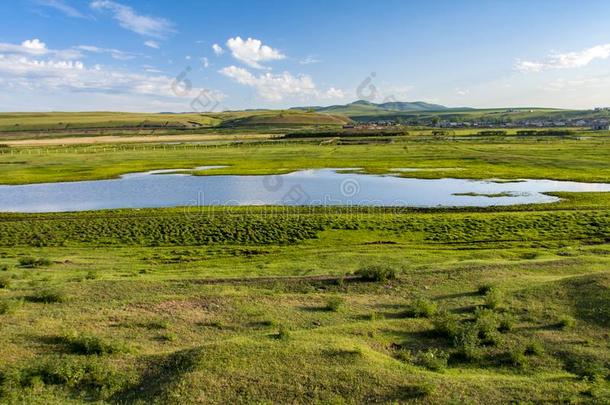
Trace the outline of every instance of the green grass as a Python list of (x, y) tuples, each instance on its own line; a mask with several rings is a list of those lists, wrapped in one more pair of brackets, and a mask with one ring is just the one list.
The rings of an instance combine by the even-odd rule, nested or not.
[(391, 144), (339, 145), (296, 141), (215, 145), (211, 144), (184, 144), (180, 145), (150, 144), (99, 146), (13, 147), (0, 150), (0, 184), (15, 184), (113, 178), (125, 173), (160, 169), (191, 168), (204, 165), (223, 165), (227, 167), (196, 173), (202, 175), (235, 174), (279, 174), (307, 168), (357, 167), (368, 173), (387, 173), (397, 168), (412, 168), (421, 170), (400, 172), (401, 177), (440, 178), (446, 177), (482, 179), (489, 178), (507, 179), (538, 178), (600, 182), (607, 182), (610, 178), (610, 147), (606, 137), (591, 137), (583, 140), (563, 139), (536, 140), (504, 139), (492, 141), (464, 137), (460, 140), (430, 140), (407, 136), (401, 137)]
[[(344, 208), (283, 210), (276, 207), (226, 207), (188, 210), (177, 208), (46, 214), (0, 214), (0, 342), (0, 403), (66, 404), (117, 403), (607, 403), (610, 397), (608, 329), (610, 322), (610, 193), (559, 193), (563, 200), (553, 204), (507, 207), (448, 209), (410, 209)], [(374, 173), (397, 167), (424, 167), (436, 169), (416, 173), (423, 176), (508, 177), (551, 177), (608, 182), (607, 147), (601, 140), (569, 140), (480, 142), (403, 140), (389, 145), (328, 146), (294, 143), (207, 148), (191, 146), (176, 149), (137, 145), (135, 149), (53, 148), (48, 154), (20, 148), (0, 155), (0, 178), (5, 182), (30, 182), (109, 177), (131, 170), (231, 163), (229, 171), (253, 173), (287, 171), (302, 167), (362, 167)]]

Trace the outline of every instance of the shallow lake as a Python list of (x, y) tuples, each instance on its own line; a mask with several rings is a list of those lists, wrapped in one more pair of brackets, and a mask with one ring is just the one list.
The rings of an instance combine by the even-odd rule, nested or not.
[[(494, 181), (469, 180), (449, 178), (437, 179), (402, 178), (392, 175), (369, 175), (356, 173), (349, 169), (322, 169), (318, 170), (304, 170), (282, 175), (256, 176), (232, 175), (206, 176), (192, 176), (189, 170), (163, 170), (128, 174), (116, 179), (106, 180), (51, 183), (26, 185), (0, 185), (0, 212), (57, 212), (123, 208), (140, 208), (186, 206), (233, 205), (353, 205), (431, 207), (444, 206), (484, 206), (555, 202), (558, 198), (541, 193), (556, 191), (588, 192), (597, 191), (610, 191), (610, 184), (600, 183), (584, 183), (546, 180)], [(203, 167), (196, 170), (212, 169), (215, 167)], [(397, 173), (411, 169), (396, 169)]]

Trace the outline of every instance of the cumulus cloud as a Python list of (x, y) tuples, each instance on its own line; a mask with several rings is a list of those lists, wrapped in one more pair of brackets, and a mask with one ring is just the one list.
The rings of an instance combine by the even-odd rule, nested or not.
[(120, 26), (126, 29), (144, 36), (163, 38), (174, 31), (173, 24), (165, 18), (149, 16), (139, 14), (131, 7), (109, 0), (95, 0), (90, 3), (91, 8), (102, 11), (107, 11), (112, 13), (114, 19), (118, 21)]
[(43, 55), (49, 52), (45, 43), (40, 40), (36, 38), (34, 39), (24, 41), (20, 44), (0, 43), (0, 52), (12, 53), (16, 53), (38, 55)]
[(157, 100), (184, 100), (184, 110), (188, 110), (189, 102), (205, 91), (209, 94), (213, 94), (216, 99), (221, 99), (222, 93), (189, 86), (188, 91), (176, 91), (177, 86), (174, 78), (161, 74), (136, 73), (124, 70), (98, 65), (88, 66), (81, 61), (67, 60), (47, 60), (32, 56), (0, 54), (0, 77), (12, 90), (32, 90), (47, 94), (59, 91), (66, 91), (80, 93), (111, 94), (121, 94), (127, 96), (146, 96), (150, 99)]
[(294, 76), (287, 72), (280, 74), (273, 74), (268, 72), (256, 75), (246, 69), (235, 66), (228, 66), (218, 72), (238, 83), (255, 89), (262, 98), (272, 101), (280, 101), (287, 97), (297, 97), (340, 98), (344, 98), (344, 93), (340, 90), (333, 88), (321, 93), (316, 87), (311, 77), (304, 75)]
[(244, 40), (240, 36), (227, 40), (226, 44), (234, 58), (254, 68), (261, 69), (264, 67), (259, 63), (262, 62), (284, 59), (286, 57), (281, 52), (266, 45), (263, 45), (261, 40), (250, 38)]
[(0, 53), (11, 54), (30, 55), (35, 56), (50, 55), (62, 59), (77, 59), (82, 57), (82, 52), (79, 50), (74, 48), (62, 50), (49, 49), (45, 43), (39, 39), (35, 38), (34, 39), (26, 40), (20, 44), (2, 43), (0, 41)]
[(522, 72), (538, 72), (555, 69), (565, 69), (585, 67), (595, 60), (600, 59), (608, 59), (610, 56), (610, 44), (604, 44), (595, 46), (582, 51), (565, 53), (556, 53), (552, 54), (543, 61), (537, 61), (517, 60), (515, 67)]
[(345, 94), (342, 90), (332, 87), (323, 93), (323, 98), (332, 99), (341, 99), (345, 98)]
[(60, 12), (69, 17), (76, 18), (87, 18), (85, 15), (75, 8), (62, 0), (37, 0), (34, 2), (38, 5), (54, 9)]
[(157, 49), (161, 48), (160, 47), (159, 43), (155, 41), (149, 40), (144, 42), (144, 45), (150, 48)]
[(206, 57), (202, 57), (200, 60), (204, 68), (208, 68), (210, 65), (209, 59)]
[(220, 55), (224, 53), (224, 49), (219, 45), (215, 43), (215, 44), (212, 45), (212, 48), (214, 52), (216, 55)]

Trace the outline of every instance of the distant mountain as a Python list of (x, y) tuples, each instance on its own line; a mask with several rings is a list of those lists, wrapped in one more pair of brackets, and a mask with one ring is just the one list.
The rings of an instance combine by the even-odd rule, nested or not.
[(343, 105), (335, 105), (324, 107), (319, 106), (301, 107), (295, 107), (291, 109), (305, 110), (328, 113), (339, 114), (350, 116), (355, 115), (400, 112), (437, 111), (449, 110), (449, 108), (442, 105), (428, 103), (420, 101), (412, 102), (401, 102), (397, 101), (393, 102), (375, 103), (364, 100), (358, 100), (351, 103)]

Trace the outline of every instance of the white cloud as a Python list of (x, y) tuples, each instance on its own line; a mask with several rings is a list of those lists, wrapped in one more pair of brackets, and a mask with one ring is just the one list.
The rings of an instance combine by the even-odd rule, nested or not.
[(144, 45), (150, 48), (157, 49), (161, 48), (160, 47), (159, 43), (155, 41), (149, 40), (144, 42)]
[(88, 18), (78, 10), (65, 2), (66, 1), (60, 0), (36, 0), (36, 4), (46, 7), (55, 9), (55, 10), (59, 11), (69, 17), (76, 18)]
[(596, 59), (608, 59), (610, 56), (610, 44), (602, 44), (578, 52), (560, 53), (552, 53), (544, 62), (536, 61), (517, 60), (516, 69), (522, 72), (540, 72), (546, 70), (579, 68), (587, 66)]
[(87, 52), (101, 54), (109, 54), (113, 59), (120, 60), (129, 60), (133, 59), (138, 55), (131, 53), (122, 51), (117, 49), (109, 48), (101, 48), (96, 46), (84, 45), (80, 45), (75, 47), (75, 49)]
[(10, 88), (17, 90), (21, 89), (34, 90), (46, 93), (63, 90), (74, 92), (84, 92), (102, 94), (146, 95), (155, 98), (179, 100), (186, 100), (185, 110), (187, 110), (188, 102), (199, 94), (203, 89), (193, 88), (188, 91), (177, 91), (174, 78), (160, 74), (144, 74), (115, 69), (99, 65), (87, 66), (82, 61), (62, 60), (45, 60), (19, 55), (0, 55), (0, 77), (10, 84)]
[(470, 90), (461, 88), (456, 88), (455, 90), (457, 95), (462, 96), (466, 96), (470, 94)]
[(77, 59), (82, 57), (82, 53), (77, 49), (55, 50), (49, 49), (45, 43), (39, 39), (35, 38), (36, 39), (26, 40), (20, 44), (0, 43), (0, 53), (26, 55), (40, 56), (45, 55), (52, 55), (61, 59)]
[(120, 26), (128, 30), (132, 31), (141, 35), (159, 38), (163, 38), (174, 31), (173, 24), (165, 18), (141, 15), (136, 12), (133, 8), (110, 0), (95, 0), (90, 3), (91, 8), (98, 10), (105, 10), (112, 13), (114, 19), (118, 21)]
[(7, 43), (0, 43), (0, 52), (12, 53), (38, 55), (43, 55), (49, 52), (46, 46), (46, 44), (38, 39), (33, 39), (31, 40), (25, 40), (19, 45)]
[(215, 44), (212, 45), (212, 48), (214, 52), (216, 55), (220, 55), (224, 53), (224, 49), (219, 45), (215, 43)]
[(240, 36), (228, 39), (226, 45), (231, 51), (233, 57), (251, 67), (259, 69), (264, 68), (258, 63), (268, 61), (284, 59), (286, 57), (281, 52), (266, 45), (263, 45), (259, 39), (248, 38), (244, 41)]
[(45, 51), (46, 49), (46, 44), (38, 39), (33, 39), (31, 40), (26, 40), (20, 45), (24, 48), (35, 51), (36, 52), (41, 51)]
[(319, 59), (312, 55), (308, 55), (305, 59), (299, 61), (299, 64), (304, 65), (313, 64), (321, 62)]
[(202, 65), (204, 68), (208, 68), (210, 65), (209, 59), (207, 57), (203, 57), (199, 60), (201, 60)]
[(323, 95), (323, 98), (332, 99), (341, 99), (345, 98), (345, 94), (342, 90), (332, 87), (326, 91)]
[(302, 98), (315, 97), (323, 99), (330, 98), (344, 98), (344, 93), (339, 89), (331, 88), (325, 92), (320, 92), (310, 77), (305, 75), (294, 76), (287, 72), (280, 74), (273, 74), (269, 72), (255, 75), (246, 69), (234, 66), (229, 66), (220, 70), (219, 73), (227, 77), (240, 84), (254, 88), (261, 97), (267, 100), (274, 101), (280, 101), (287, 97), (298, 97)]

